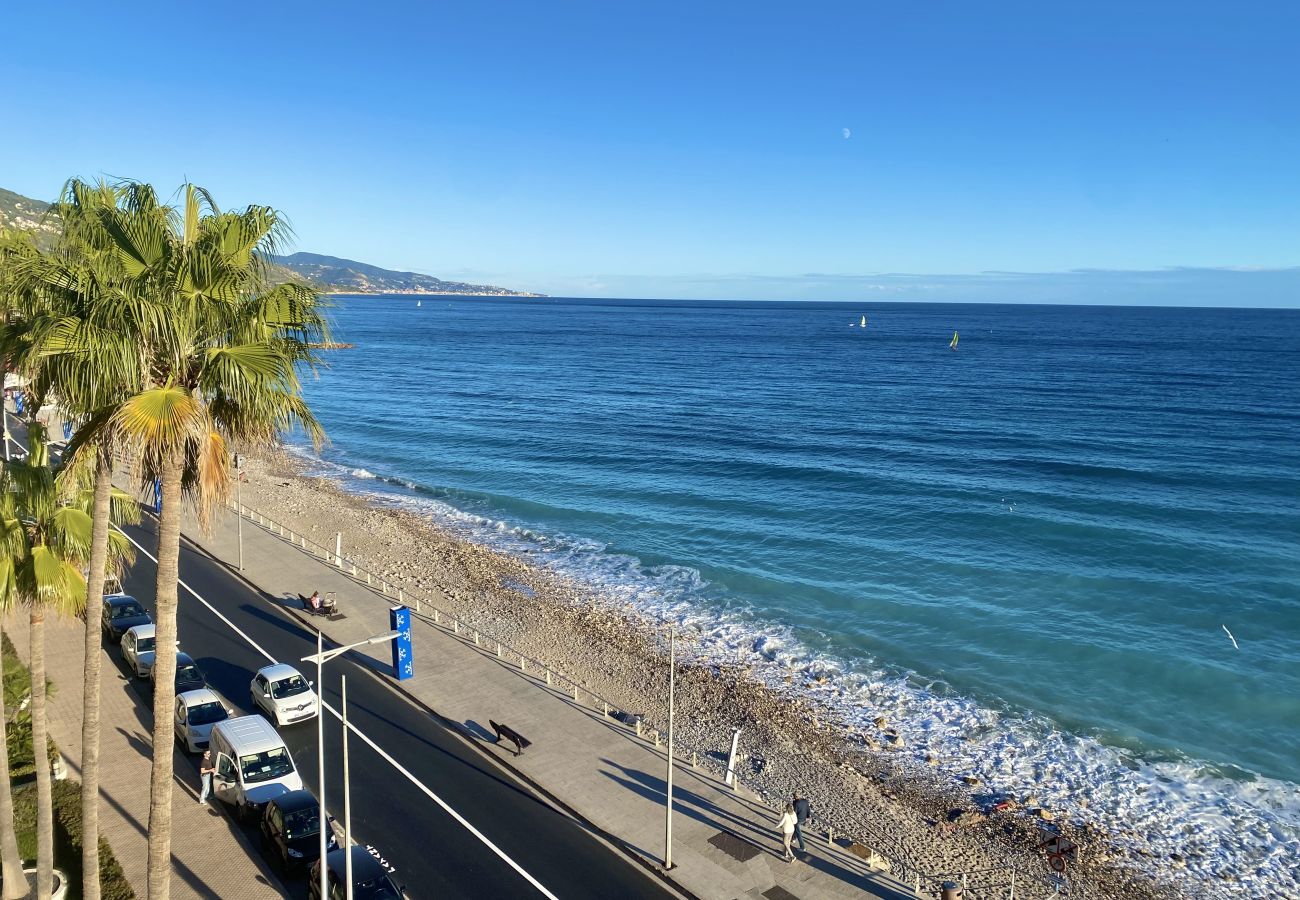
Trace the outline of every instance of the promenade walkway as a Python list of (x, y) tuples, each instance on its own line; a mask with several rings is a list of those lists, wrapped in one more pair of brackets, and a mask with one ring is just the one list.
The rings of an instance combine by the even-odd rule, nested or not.
[[(495, 643), (476, 646), (474, 634), (465, 628), (455, 635), (444, 618), (442, 626), (418, 620), (413, 628), (415, 675), (394, 687), (457, 728), (472, 741), (651, 868), (661, 869), (664, 835), (666, 753), (592, 706), (590, 695), (575, 700), (567, 686), (549, 686), (536, 668), (521, 672), (518, 656), (498, 658)], [(865, 860), (817, 835), (808, 842), (809, 852), (793, 863), (783, 861), (772, 810), (746, 790), (736, 791), (686, 761), (679, 761), (674, 774), (674, 866), (670, 878), (677, 886), (703, 900), (849, 898), (871, 896), (902, 900), (916, 896), (901, 884), (872, 870)], [(397, 600), (359, 582), (268, 529), (244, 520), (244, 577), (271, 602), (298, 609), (297, 592), (334, 591), (346, 616), (333, 622), (299, 613), (309, 628), (321, 627), (327, 639), (341, 646), (389, 630), (388, 610)], [(188, 520), (185, 535), (233, 570), (237, 559), (236, 516), (227, 514), (206, 537)], [(522, 757), (492, 740), (488, 719), (506, 723), (533, 741)], [(378, 671), (391, 672), (388, 646), (378, 644), (368, 656)], [(461, 810), (472, 822), (474, 809)]]
[[(118, 663), (116, 648), (105, 648), (102, 669), (100, 779), (100, 833), (112, 848), (138, 898), (147, 897), (147, 831), (152, 745), (148, 691), (132, 681)], [(197, 801), (199, 783), (196, 759), (176, 750), (174, 760), (176, 776), (173, 794), (172, 899), (259, 900), (284, 896), (278, 882), (256, 847), (250, 845), (234, 822), (215, 805), (200, 806)], [(63, 756), (70, 774), (80, 779), (83, 665), (83, 628), (80, 622), (46, 618), (46, 675), (55, 688), (48, 705), (50, 734)], [(24, 663), (29, 663), (29, 626), (26, 614), (8, 615), (2, 623)]]

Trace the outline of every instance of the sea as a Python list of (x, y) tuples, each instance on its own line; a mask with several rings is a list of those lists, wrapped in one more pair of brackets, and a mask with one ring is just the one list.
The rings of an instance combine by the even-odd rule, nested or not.
[(304, 390), (331, 439), (312, 465), (356, 492), (418, 511), (469, 537), (541, 562), (600, 589), (611, 604), (689, 628), (703, 661), (745, 662), (776, 687), (785, 677), (864, 727), (880, 713), (899, 725), (908, 755), (936, 754), (947, 769), (1109, 830), (1142, 866), (1161, 867), (1230, 895), (1300, 895), (1300, 310), (942, 304), (707, 302), (432, 296), (335, 297), (334, 338), (356, 346), (336, 353)]

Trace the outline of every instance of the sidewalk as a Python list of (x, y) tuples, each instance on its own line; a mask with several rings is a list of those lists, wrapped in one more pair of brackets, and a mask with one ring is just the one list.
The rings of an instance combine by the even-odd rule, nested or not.
[[(150, 730), (152, 718), (145, 696), (117, 664), (116, 648), (105, 648), (101, 671), (100, 834), (113, 850), (138, 898), (147, 897), (147, 834), (152, 745)], [(199, 807), (197, 760), (177, 750), (174, 755), (172, 870), (171, 896), (177, 900), (228, 898), (251, 900), (283, 897), (279, 884), (256, 847), (249, 845), (233, 821), (218, 811), (216, 804)], [(47, 677), (56, 688), (48, 703), (49, 730), (73, 777), (80, 779), (83, 664), (83, 627), (79, 621), (58, 620), (51, 616), (45, 621)], [(2, 622), (25, 665), (29, 660), (29, 626), (26, 614), (14, 613)], [(91, 616), (91, 627), (98, 627), (97, 616)]]
[[(395, 686), (448, 720), (461, 725), (464, 734), (648, 865), (661, 869), (664, 834), (665, 749), (638, 737), (627, 727), (575, 698), (565, 685), (548, 686), (541, 671), (521, 671), (518, 657), (497, 658), (496, 645), (477, 647), (472, 630), (453, 634), (445, 618), (442, 627), (417, 619), (413, 627), (415, 675)], [(747, 790), (734, 791), (716, 778), (679, 760), (674, 773), (674, 839), (672, 881), (703, 900), (849, 898), (871, 896), (903, 900), (916, 896), (900, 883), (871, 869), (863, 859), (819, 835), (807, 834), (809, 852), (793, 863), (785, 863), (774, 825), (776, 814)], [(244, 578), (286, 607), (301, 610), (296, 594), (307, 587), (336, 592), (344, 617), (333, 622), (297, 613), (337, 644), (347, 644), (389, 630), (388, 610), (397, 600), (357, 581), (260, 526), (244, 520)], [(185, 534), (211, 555), (233, 566), (237, 556), (236, 519), (232, 512), (224, 515), (207, 538), (187, 519)], [(488, 718), (507, 723), (533, 742), (521, 757), (492, 741)], [(381, 672), (392, 670), (386, 646), (369, 655)]]

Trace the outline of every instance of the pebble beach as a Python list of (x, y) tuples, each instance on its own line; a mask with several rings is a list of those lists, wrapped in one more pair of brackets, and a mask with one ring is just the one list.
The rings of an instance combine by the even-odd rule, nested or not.
[[(903, 725), (882, 711), (866, 728), (845, 721), (809, 691), (828, 676), (792, 670), (773, 685), (748, 666), (712, 664), (694, 652), (692, 631), (686, 627), (678, 633), (676, 745), (718, 773), (723, 770), (733, 728), (742, 728), (740, 778), (773, 805), (796, 790), (811, 798), (819, 825), (930, 874), (992, 870), (1003, 880), (1008, 866), (1017, 868), (1017, 896), (1051, 895), (1054, 890), (1041, 841), (1057, 832), (1079, 847), (1069, 862), (1070, 888), (1086, 897), (1151, 898), (1224, 896), (1228, 884), (1208, 885), (1177, 876), (1183, 859), (1159, 860), (1041, 803), (1035, 795), (1012, 796), (992, 791), (978, 777), (956, 769), (938, 755), (909, 752)], [(242, 502), (282, 524), (329, 546), (341, 533), (345, 556), (397, 585), (427, 597), (467, 623), (552, 666), (653, 729), (666, 724), (667, 650), (663, 627), (632, 607), (533, 561), (470, 541), (431, 517), (346, 491), (335, 480), (310, 474), (307, 462), (295, 454), (281, 452), (248, 460)]]

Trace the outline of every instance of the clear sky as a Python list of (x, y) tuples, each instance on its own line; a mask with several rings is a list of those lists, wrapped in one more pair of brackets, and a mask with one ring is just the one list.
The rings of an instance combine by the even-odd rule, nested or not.
[(848, 2), (425, 2), (97, 3), (10, 4), (0, 60), (0, 187), (50, 200), (67, 177), (123, 176), (152, 181), (166, 194), (187, 178), (211, 189), (224, 206), (266, 202), (291, 216), (299, 248), (439, 275), (570, 295), (822, 299), (985, 299), (1300, 305), (1300, 131), (1300, 3), (1266, 3), (852, 0)]

